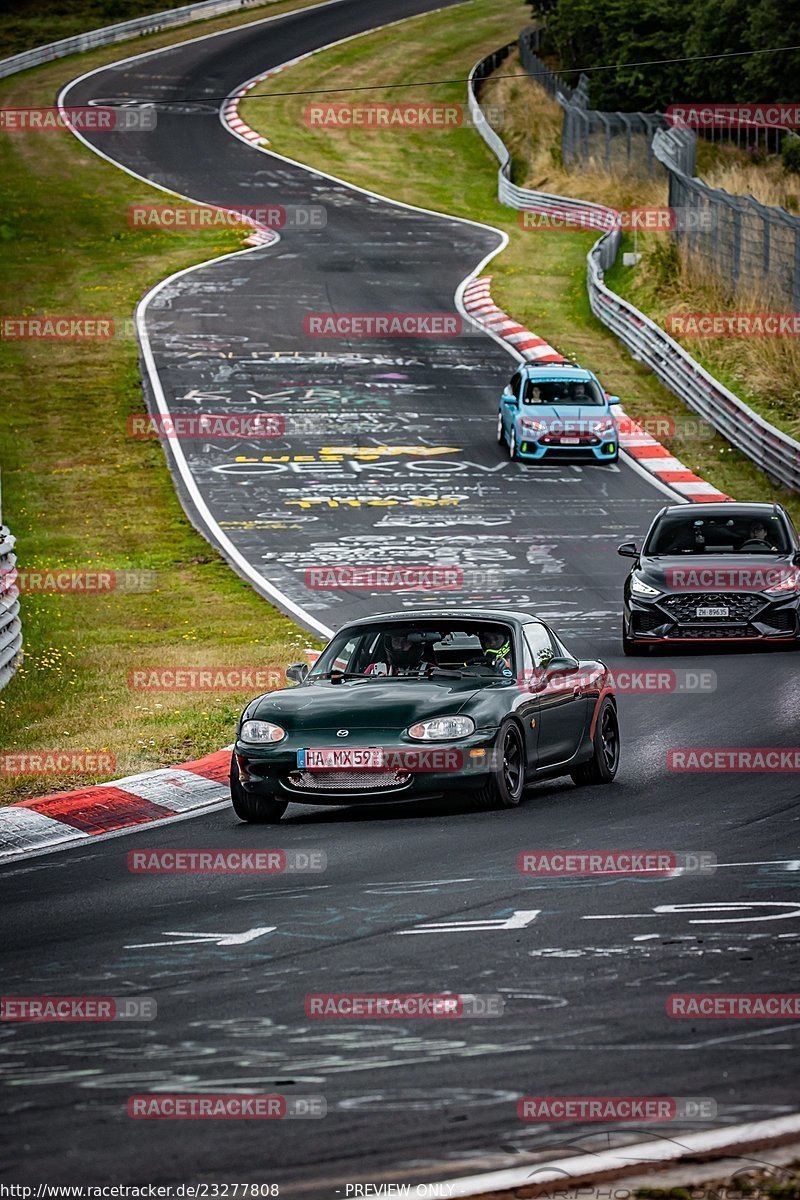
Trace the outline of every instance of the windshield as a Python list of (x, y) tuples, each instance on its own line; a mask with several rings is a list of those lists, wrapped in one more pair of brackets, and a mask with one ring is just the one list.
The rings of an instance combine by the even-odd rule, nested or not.
[(308, 677), (312, 679), (339, 673), (367, 679), (409, 677), (424, 677), (435, 674), (451, 674), (456, 677), (464, 675), (487, 678), (512, 678), (515, 670), (512, 630), (501, 622), (465, 621), (454, 618), (424, 622), (391, 622), (343, 631), (335, 637), (321, 655)]
[(537, 379), (526, 379), (522, 397), (522, 405), (597, 406), (604, 406), (606, 402), (604, 394), (597, 384), (591, 380), (583, 381), (571, 379), (545, 380)]
[(776, 515), (764, 515), (756, 510), (748, 513), (739, 513), (728, 518), (721, 514), (696, 517), (692, 511), (667, 513), (660, 520), (648, 539), (643, 553), (652, 556), (666, 555), (733, 554), (784, 554), (788, 552), (787, 536), (782, 520)]

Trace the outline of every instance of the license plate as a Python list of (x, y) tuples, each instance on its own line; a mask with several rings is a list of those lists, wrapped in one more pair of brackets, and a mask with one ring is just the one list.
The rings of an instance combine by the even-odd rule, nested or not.
[(580, 444), (581, 439), (578, 437), (561, 437), (560, 441), (562, 445), (576, 445)]
[(716, 607), (700, 607), (696, 608), (696, 617), (703, 618), (729, 617), (729, 608), (724, 606)]
[(384, 751), (380, 748), (337, 748), (306, 748), (297, 750), (297, 762), (298, 768), (309, 770), (359, 769), (363, 770), (380, 769), (384, 764)]

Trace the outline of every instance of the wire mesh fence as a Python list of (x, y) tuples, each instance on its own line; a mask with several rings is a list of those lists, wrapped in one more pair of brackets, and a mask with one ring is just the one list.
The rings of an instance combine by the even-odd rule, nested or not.
[(692, 213), (695, 219), (686, 222), (686, 227), (676, 232), (683, 258), (693, 269), (715, 274), (730, 288), (731, 294), (746, 292), (755, 294), (772, 304), (789, 305), (796, 312), (800, 306), (800, 219), (783, 208), (763, 205), (751, 195), (734, 196), (721, 189), (712, 188), (686, 171), (682, 157), (688, 130), (673, 129), (656, 133), (652, 151), (667, 168), (669, 181), (669, 206)]
[(601, 166), (608, 170), (628, 170), (632, 168), (638, 173), (657, 174), (662, 168), (650, 149), (653, 133), (667, 125), (666, 115), (659, 113), (631, 112), (600, 112), (589, 107), (589, 81), (586, 75), (582, 73), (575, 88), (570, 87), (562, 77), (548, 68), (538, 54), (540, 29), (531, 28), (522, 31), (518, 40), (520, 59), (524, 68), (561, 106), (564, 114), (562, 130), (562, 155), (565, 166)]
[[(750, 195), (735, 196), (719, 188), (712, 188), (695, 176), (697, 136), (693, 129), (671, 126), (665, 113), (602, 112), (588, 108), (588, 79), (584, 74), (574, 90), (539, 58), (539, 29), (523, 29), (518, 42), (521, 61), (526, 71), (558, 101), (563, 111), (562, 154), (565, 167), (602, 168), (652, 177), (665, 172), (669, 190), (669, 206), (683, 215), (673, 231), (682, 258), (694, 276), (716, 276), (732, 295), (746, 293), (768, 303), (800, 309), (800, 218), (779, 207), (764, 205)], [(742, 124), (728, 130), (728, 141), (741, 146)], [(721, 131), (711, 128), (712, 139), (719, 140)], [(757, 138), (759, 130), (755, 128), (743, 132)]]

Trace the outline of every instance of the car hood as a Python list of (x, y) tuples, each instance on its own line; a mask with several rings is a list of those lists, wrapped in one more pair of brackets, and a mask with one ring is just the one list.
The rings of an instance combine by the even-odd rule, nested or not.
[(273, 720), (289, 731), (297, 729), (402, 729), (415, 722), (435, 716), (456, 713), (474, 697), (477, 690), (474, 679), (446, 679), (420, 680), (402, 677), (386, 680), (376, 678), (349, 680), (334, 685), (329, 681), (314, 682), (262, 696), (248, 706), (248, 718)]
[(605, 408), (593, 405), (585, 406), (523, 405), (518, 413), (522, 417), (529, 417), (541, 421), (549, 426), (554, 424), (559, 425), (567, 423), (579, 423), (587, 425), (598, 421), (607, 419), (612, 416), (611, 412)]
[(687, 555), (643, 557), (635, 572), (648, 582), (667, 592), (693, 591), (762, 591), (778, 579), (797, 572), (790, 555), (757, 554)]

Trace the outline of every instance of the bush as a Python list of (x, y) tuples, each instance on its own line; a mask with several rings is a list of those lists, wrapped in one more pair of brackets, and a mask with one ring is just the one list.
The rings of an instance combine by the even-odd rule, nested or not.
[(787, 172), (794, 173), (800, 173), (800, 137), (793, 134), (789, 134), (782, 139), (781, 148), (781, 156), (784, 168)]

